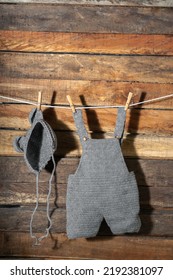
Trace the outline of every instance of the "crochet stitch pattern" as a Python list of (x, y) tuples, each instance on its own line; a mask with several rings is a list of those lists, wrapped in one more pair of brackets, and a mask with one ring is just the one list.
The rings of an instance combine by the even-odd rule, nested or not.
[[(30, 233), (31, 237), (36, 239), (36, 245), (38, 245), (40, 241), (44, 238), (48, 236), (50, 229), (52, 225), (51, 219), (49, 213), (49, 199), (51, 192), (51, 185), (56, 165), (55, 167), (54, 153), (57, 148), (57, 141), (56, 136), (54, 132), (48, 123), (44, 120), (42, 112), (35, 107), (29, 114), (29, 120), (31, 124), (31, 128), (27, 132), (25, 136), (16, 137), (13, 144), (16, 151), (24, 153), (24, 158), (26, 163), (29, 168), (36, 176), (36, 205), (31, 217), (30, 226)], [(54, 165), (51, 176), (49, 180), (49, 188), (47, 198), (47, 216), (49, 223), (48, 228), (46, 228), (46, 234), (38, 238), (37, 236), (32, 233), (32, 225), (35, 213), (38, 207), (38, 203), (39, 189), (38, 191), (39, 183), (39, 174), (41, 171), (47, 164), (51, 159)]]

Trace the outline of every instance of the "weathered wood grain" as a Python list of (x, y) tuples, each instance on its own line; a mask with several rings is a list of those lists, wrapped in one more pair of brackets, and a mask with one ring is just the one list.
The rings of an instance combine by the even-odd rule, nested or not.
[[(173, 159), (173, 142), (172, 137), (151, 136), (131, 135), (127, 135), (124, 140), (122, 147), (123, 152), (125, 156), (132, 157), (141, 157), (167, 159)], [(80, 156), (82, 151), (81, 150), (81, 146), (79, 142), (79, 138), (75, 132), (64, 132), (56, 132), (59, 145), (56, 154), (62, 156)], [(26, 133), (21, 131), (7, 130), (0, 130), (0, 156), (15, 156), (20, 154), (15, 151), (12, 145), (13, 141), (16, 136), (20, 135), (20, 136)], [(105, 137), (107, 138), (114, 137), (109, 135), (98, 133), (100, 134), (94, 134), (92, 138), (101, 138)]]
[[(173, 236), (173, 210), (158, 210), (152, 211), (154, 210), (148, 212), (144, 212), (140, 214), (142, 225), (139, 234), (157, 236)], [(12, 231), (25, 232), (29, 231), (30, 219), (33, 211), (32, 207), (28, 208), (23, 206), (21, 207), (1, 208), (0, 217), (0, 231)], [(50, 231), (58, 233), (66, 232), (66, 213), (65, 209), (60, 208), (56, 208), (53, 210), (53, 214), (51, 218), (53, 223), (52, 230)], [(33, 226), (33, 230), (39, 232), (43, 232), (47, 226), (46, 210), (46, 206), (39, 207), (43, 209), (38, 210), (34, 217)], [(106, 231), (106, 226), (104, 226), (103, 229), (100, 229), (99, 234), (102, 235), (109, 234)]]
[[(30, 220), (32, 212), (33, 212), (34, 206), (30, 208), (22, 206), (23, 207), (0, 208), (1, 212), (0, 217), (0, 231), (16, 231), (21, 232), (19, 231), (25, 232), (29, 231)], [(61, 208), (60, 209), (58, 208), (53, 212), (52, 221), (54, 224), (54, 231), (52, 226), (53, 233), (54, 232), (65, 232), (66, 230), (66, 210)], [(46, 205), (41, 207), (43, 209), (37, 211), (37, 212), (34, 217), (33, 226), (33, 231), (37, 230), (37, 232), (44, 232), (44, 231), (47, 226), (47, 222)]]
[(150, 208), (150, 209), (152, 208), (153, 210), (159, 208), (168, 208), (173, 207), (172, 198), (173, 200), (173, 189), (172, 187), (168, 187), (162, 188), (164, 187), (158, 187), (156, 188), (152, 187), (148, 188), (139, 186), (139, 190), (140, 200), (141, 209)]
[[(126, 102), (129, 90), (134, 93), (133, 101), (134, 103), (168, 95), (173, 94), (173, 83), (169, 84), (149, 83), (121, 82), (101, 81), (91, 81), (69, 80), (38, 79), (27, 79), (15, 78), (1, 77), (0, 82), (0, 95), (2, 95), (37, 102), (38, 98), (38, 91), (42, 90), (42, 102), (46, 104), (68, 105), (66, 95), (70, 94), (75, 105), (79, 105), (84, 104), (92, 106), (97, 105), (124, 105)], [(169, 109), (173, 109), (173, 98), (168, 98), (160, 101), (139, 105), (135, 108)], [(4, 99), (0, 99), (3, 102), (12, 102)]]
[(12, 5), (5, 4), (1, 4), (0, 15), (0, 29), (5, 30), (41, 31), (72, 32), (104, 33), (120, 33), (155, 34), (173, 34), (172, 26), (173, 18), (173, 12), (171, 8), (136, 7), (126, 7), (96, 6), (65, 5), (37, 4), (38, 5), (30, 4), (10, 4)]
[[(173, 135), (173, 110), (168, 111), (158, 110), (137, 110), (129, 110), (127, 114), (127, 119), (125, 128), (125, 132), (131, 133), (146, 134), (162, 135), (169, 136)], [(103, 131), (108, 132), (113, 132), (115, 126), (117, 115), (117, 109), (100, 109), (98, 110), (89, 110), (83, 113), (84, 122), (88, 131), (97, 132)], [(52, 115), (50, 110), (45, 110), (45, 118), (50, 124), (54, 129), (61, 130), (67, 130), (67, 126), (71, 130), (77, 130), (73, 121), (71, 110), (53, 110)], [(13, 120), (7, 116), (11, 115), (13, 116), (12, 112), (9, 111), (9, 113), (6, 117), (6, 122), (3, 117), (2, 123), (7, 127), (26, 128), (26, 125), (22, 126), (18, 116), (14, 116), (14, 118), (18, 119), (18, 126), (15, 122), (12, 126)], [(21, 112), (20, 107), (15, 111)], [(12, 107), (12, 111), (14, 112), (14, 107)], [(1, 117), (0, 122), (1, 124)]]
[(127, 34), (98, 34), (78, 33), (44, 32), (15, 31), (7, 30), (0, 30), (0, 51), (14, 51), (37, 52), (64, 52), (77, 53), (118, 54), (161, 55), (173, 55), (173, 36), (169, 35), (149, 35)]
[[(70, 93), (76, 105), (80, 105), (82, 100), (86, 105), (124, 105), (129, 90), (135, 93), (134, 102), (148, 99), (173, 93), (172, 73), (173, 67), (173, 36), (173, 10), (167, 7), (173, 7), (172, 1), (126, 0), (80, 1), (40, 0), (32, 1), (24, 0), (22, 6), (19, 0), (10, 5), (0, 4), (0, 70), (1, 74), (0, 83), (0, 94), (37, 101), (37, 94), (39, 90), (43, 90), (43, 103), (67, 104), (66, 95)], [(6, 155), (0, 158), (0, 257), (35, 257), (39, 258), (106, 259), (173, 259), (173, 178), (172, 174), (173, 158), (172, 118), (173, 100), (168, 99), (164, 101), (142, 106), (135, 110), (129, 110), (127, 118), (126, 132), (136, 133), (132, 135), (126, 134), (123, 146), (123, 152), (126, 157), (128, 168), (135, 171), (139, 188), (140, 198), (142, 227), (139, 234), (127, 236), (104, 236), (111, 233), (103, 226), (99, 232), (101, 236), (91, 239), (68, 240), (65, 234), (66, 230), (66, 213), (65, 208), (67, 179), (69, 174), (75, 172), (80, 159), (75, 157), (81, 155), (81, 148), (78, 137), (75, 132), (68, 132), (75, 129), (70, 110), (45, 110), (45, 118), (57, 132), (60, 147), (57, 151), (56, 155), (68, 157), (61, 159), (56, 157), (58, 177), (54, 179), (51, 200), (52, 219), (54, 223), (50, 237), (43, 241), (42, 246), (36, 248), (32, 247), (32, 240), (29, 235), (29, 223), (35, 203), (35, 176), (28, 169), (24, 162), (23, 155), (15, 152), (12, 146), (14, 136), (20, 135), (29, 127), (27, 119), (31, 106), (2, 104), (0, 116), (0, 155)], [(94, 138), (111, 136), (101, 133), (100, 131), (113, 131), (116, 115), (116, 110), (109, 110), (87, 111), (88, 115), (83, 114), (87, 130), (99, 132), (93, 135)], [(34, 220), (34, 230), (43, 233), (47, 225), (46, 212), (46, 203), (47, 185), (50, 174), (49, 168), (40, 175), (40, 205)], [(33, 4), (23, 4), (28, 1)], [(18, 157), (5, 157), (11, 155)], [(141, 110), (147, 108), (151, 110)]]
[(33, 241), (30, 237), (28, 233), (16, 232), (0, 232), (0, 238), (3, 242), (0, 243), (0, 256), (26, 257), (53, 258), (57, 259), (61, 258), (63, 259), (67, 258), (76, 259), (110, 259), (114, 260), (119, 259), (145, 259), (143, 260), (150, 259), (156, 260), (171, 259), (172, 261), (173, 255), (173, 238), (151, 237), (129, 236), (105, 237), (99, 237), (91, 239), (86, 239), (82, 238), (74, 240), (68, 240), (65, 234), (53, 234), (47, 239), (42, 241), (42, 246), (32, 246)]
[[(153, 160), (145, 159), (125, 158), (126, 163), (129, 171), (134, 171), (137, 179), (138, 185), (145, 187), (147, 186), (149, 187), (162, 188), (173, 187), (173, 175), (172, 177), (173, 161), (171, 160)], [(23, 157), (17, 156), (19, 157), (0, 157), (0, 176), (1, 186), (3, 189), (6, 183), (9, 187), (10, 192), (11, 185), (15, 184), (14, 188), (17, 192), (15, 186), (20, 188), (20, 184), (24, 184), (24, 186), (28, 184), (32, 184), (35, 180), (35, 174), (31, 173), (26, 164)], [(76, 170), (79, 163), (79, 158), (56, 158), (57, 165), (56, 172), (58, 175), (56, 179), (56, 183), (61, 186), (60, 187), (59, 191), (63, 191), (63, 185), (67, 184), (67, 180), (69, 175), (75, 173)], [(50, 167), (41, 172), (39, 180), (41, 184), (45, 185), (48, 181), (50, 174)], [(31, 189), (27, 188), (27, 192), (30, 193)], [(32, 189), (35, 189), (35, 185), (33, 183)]]
[[(36, 202), (35, 187), (34, 183), (35, 177), (32, 183), (15, 183), (17, 182), (9, 183), (0, 181), (0, 206), (27, 205), (32, 204), (32, 205)], [(140, 203), (141, 209), (150, 209), (171, 208), (173, 209), (173, 187), (151, 187), (147, 188), (147, 187), (138, 186), (139, 190), (140, 198)], [(52, 190), (52, 194), (50, 198), (50, 203), (52, 208), (55, 203), (59, 207), (65, 207), (66, 203), (66, 184), (59, 184), (55, 185), (53, 184)], [(46, 204), (48, 184), (44, 183), (39, 183), (39, 204)], [(49, 175), (46, 176), (49, 178)]]
[(0, 54), (1, 65), (0, 66), (1, 77), (20, 78), (49, 79), (84, 80), (96, 80), (119, 81), (141, 82), (172, 83), (173, 77), (173, 57), (157, 56), (119, 56), (93, 55), (89, 56), (80, 54), (39, 54), (17, 53), (1, 53)]
[[(160, 110), (144, 110), (135, 109), (131, 110), (128, 110), (125, 129), (125, 132), (132, 133), (150, 134), (170, 136), (173, 134), (173, 110), (168, 111)], [(114, 132), (117, 115), (117, 109), (100, 109), (98, 110), (87, 110), (87, 112), (83, 111), (83, 116), (85, 125), (88, 131), (97, 132)], [(9, 128), (20, 129), (24, 130), (30, 128), (30, 124), (28, 120), (28, 116), (31, 110), (31, 107), (26, 105), (1, 105), (0, 121), (0, 128)], [(55, 130), (76, 130), (71, 110), (56, 108), (58, 109), (46, 109), (43, 111), (45, 119), (51, 126)]]
[(0, 0), (0, 3), (25, 3), (50, 3), (62, 4), (75, 5), (73, 4), (83, 5), (87, 4), (91, 5), (95, 5), (100, 6), (100, 5), (119, 6), (142, 6), (161, 7), (173, 7), (173, 5), (172, 0), (152, 0), (154, 1), (148, 0), (129, 0), (131, 1), (123, 0)]

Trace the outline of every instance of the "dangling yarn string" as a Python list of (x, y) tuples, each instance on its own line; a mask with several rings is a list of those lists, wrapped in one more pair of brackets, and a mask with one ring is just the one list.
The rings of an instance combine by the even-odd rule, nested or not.
[(39, 200), (39, 171), (36, 175), (36, 204), (33, 212), (31, 216), (30, 225), (30, 234), (31, 238), (35, 238), (36, 240), (36, 241), (35, 245), (39, 245), (38, 238), (37, 236), (33, 234), (32, 226), (33, 222), (34, 216), (38, 208)]
[(35, 238), (35, 244), (33, 245), (37, 246), (41, 244), (40, 243), (43, 239), (48, 237), (50, 230), (52, 226), (52, 223), (51, 218), (49, 213), (50, 197), (52, 189), (52, 182), (53, 176), (55, 172), (56, 166), (54, 156), (52, 155), (53, 168), (49, 181), (47, 199), (46, 201), (47, 205), (47, 214), (48, 224), (48, 228), (46, 228), (46, 234), (40, 237), (38, 237), (34, 234), (33, 233), (32, 225), (33, 223), (34, 216), (38, 208), (39, 202), (39, 173), (37, 173), (36, 178), (36, 205), (33, 212), (31, 216), (30, 225), (30, 234), (31, 238)]

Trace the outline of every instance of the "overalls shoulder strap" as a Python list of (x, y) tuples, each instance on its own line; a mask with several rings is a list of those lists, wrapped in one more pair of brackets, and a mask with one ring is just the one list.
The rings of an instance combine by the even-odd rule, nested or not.
[(86, 129), (84, 124), (82, 115), (82, 111), (78, 109), (77, 108), (74, 114), (73, 112), (73, 116), (76, 127), (80, 138), (81, 143), (84, 144), (85, 142), (89, 137), (89, 136)]
[(117, 118), (116, 125), (114, 133), (114, 136), (119, 139), (120, 139), (120, 143), (122, 143), (123, 139), (124, 128), (125, 126), (126, 114), (126, 110), (125, 112), (124, 107), (119, 107), (118, 109)]

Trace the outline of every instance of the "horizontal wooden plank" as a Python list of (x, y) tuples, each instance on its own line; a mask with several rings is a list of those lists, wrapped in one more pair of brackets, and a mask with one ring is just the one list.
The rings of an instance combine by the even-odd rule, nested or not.
[[(173, 161), (171, 160), (153, 160), (145, 159), (125, 158), (126, 163), (129, 171), (134, 171), (137, 179), (138, 185), (146, 187), (146, 186), (151, 187), (167, 188), (173, 186), (173, 175), (172, 177)], [(24, 186), (28, 184), (33, 184), (32, 189), (35, 190), (35, 184), (32, 183), (35, 182), (35, 175), (32, 173), (30, 171), (26, 165), (24, 158), (19, 156), (20, 157), (0, 157), (0, 164), (1, 168), (0, 177), (1, 187), (4, 188), (7, 184), (9, 187), (9, 192), (11, 189), (11, 185), (15, 184), (14, 189), (12, 190), (17, 190), (15, 186), (19, 185), (18, 188), (20, 188), (20, 184), (24, 184)], [(64, 189), (62, 185), (67, 184), (67, 180), (69, 175), (74, 173), (79, 163), (79, 158), (55, 158), (57, 164), (56, 171), (58, 176), (57, 177), (56, 182), (60, 188), (57, 190), (61, 193)], [(47, 169), (42, 171), (39, 178), (41, 191), (42, 191), (42, 183), (45, 187), (45, 185), (48, 181), (50, 174), (50, 168), (45, 168)], [(30, 193), (31, 189), (29, 187), (26, 192)], [(169, 193), (166, 194), (169, 195)]]
[[(144, 110), (135, 109), (131, 110), (128, 110), (125, 131), (129, 133), (134, 133), (162, 135), (168, 136), (173, 134), (173, 110)], [(84, 122), (87, 130), (94, 132), (98, 132), (102, 131), (107, 132), (114, 131), (117, 115), (117, 109), (100, 109), (98, 110), (87, 110), (87, 112), (83, 111)], [(31, 110), (31, 107), (26, 105), (1, 105), (0, 122), (0, 127), (3, 128), (26, 129), (30, 128), (30, 124), (28, 120), (28, 116)], [(44, 112), (45, 120), (51, 125), (54, 130), (76, 130), (71, 110), (63, 109), (45, 109)]]
[[(173, 144), (172, 137), (164, 137), (133, 135), (127, 135), (124, 140), (122, 147), (123, 152), (124, 156), (133, 157), (140, 157), (169, 159), (173, 159)], [(56, 154), (62, 156), (81, 156), (81, 146), (79, 142), (79, 138), (75, 132), (64, 132), (60, 131), (62, 132), (57, 132), (57, 136), (59, 145)], [(21, 131), (7, 130), (0, 130), (0, 156), (15, 156), (20, 154), (15, 151), (12, 145), (14, 138), (19, 135), (25, 134), (26, 133)], [(107, 137), (109, 138), (114, 136), (101, 134), (93, 134), (94, 138)]]
[[(129, 90), (134, 93), (133, 101), (134, 103), (168, 95), (173, 94), (173, 83), (169, 84), (124, 82), (96, 81), (65, 80), (41, 79), (29, 79), (15, 78), (1, 77), (0, 86), (0, 95), (22, 99), (30, 100), (37, 103), (38, 97), (38, 91), (42, 90), (42, 102), (46, 104), (68, 105), (66, 95), (70, 94), (75, 105), (79, 105), (84, 104), (92, 106), (99, 105), (124, 105), (126, 102)], [(134, 108), (150, 108), (173, 109), (173, 98), (168, 98), (160, 101), (139, 105)], [(5, 102), (12, 102), (1, 98), (0, 101)]]
[(1, 4), (0, 15), (0, 29), (7, 30), (43, 31), (74, 32), (103, 33), (127, 33), (150, 34), (173, 34), (172, 26), (173, 16), (173, 11), (169, 8), (137, 7), (132, 7), (94, 6), (66, 5), (36, 4), (22, 4), (24, 5), (16, 4)]
[(117, 54), (128, 54), (151, 55), (173, 55), (173, 36), (169, 35), (149, 35), (127, 34), (103, 34), (73, 33), (69, 33), (41, 32), (17, 31), (5, 30), (6, 31), (0, 30), (0, 35), (1, 39), (0, 44), (0, 51), (14, 51), (37, 52), (63, 52), (78, 53)]
[[(173, 210), (159, 211), (151, 211), (145, 214), (145, 212), (140, 214), (142, 225), (138, 235), (166, 236), (173, 236)], [(33, 209), (24, 206), (22, 207), (0, 208), (0, 231), (12, 231), (25, 232), (29, 231), (30, 220)], [(53, 209), (53, 214), (51, 218), (53, 224), (51, 232), (59, 233), (66, 232), (66, 213), (65, 209), (58, 208)], [(42, 209), (38, 210), (34, 217), (33, 226), (33, 230), (37, 232), (44, 232), (46, 225), (47, 227), (46, 209), (46, 205), (44, 208), (42, 205)], [(107, 223), (103, 224), (98, 233), (100, 235), (110, 235), (111, 233), (108, 229), (106, 224)]]
[[(134, 170), (139, 188), (141, 208), (151, 208), (153, 209), (162, 207), (166, 208), (173, 207), (173, 191), (172, 187), (173, 183), (172, 171), (173, 165), (173, 161), (141, 160), (136, 161), (133, 159), (126, 159), (129, 170)], [(27, 168), (22, 158), (4, 158), (0, 157), (1, 170), (0, 179), (0, 205), (12, 205), (31, 204), (35, 203), (35, 177)], [(57, 185), (54, 181), (52, 189), (51, 203), (56, 203), (60, 207), (64, 207), (66, 202), (66, 189), (67, 179), (69, 175), (75, 172), (79, 160), (67, 158), (60, 161), (57, 166)], [(40, 176), (39, 195), (40, 203), (45, 203), (47, 194), (48, 180), (50, 176), (49, 172), (43, 171)], [(15, 172), (17, 168), (18, 172)], [(151, 186), (148, 188), (145, 186)]]
[(57, 259), (59, 258), (66, 259), (64, 258), (79, 259), (110, 259), (114, 260), (119, 259), (144, 259), (144, 260), (148, 259), (159, 260), (168, 259), (172, 260), (173, 256), (173, 238), (167, 238), (167, 239), (159, 237), (154, 238), (152, 237), (128, 236), (104, 237), (99, 237), (91, 239), (86, 239), (82, 238), (74, 240), (68, 240), (65, 234), (53, 234), (43, 241), (41, 246), (32, 246), (33, 241), (30, 237), (28, 233), (8, 232), (0, 232), (0, 256), (26, 257), (53, 258)]
[[(15, 183), (17, 182), (9, 183), (0, 181), (0, 205), (6, 206), (25, 205), (34, 204), (36, 200), (35, 187), (34, 183), (35, 179), (34, 177), (32, 183)], [(173, 187), (148, 187), (150, 188), (139, 186), (140, 201), (140, 205), (141, 209), (150, 209), (171, 208), (173, 209)], [(53, 208), (54, 202), (59, 207), (65, 207), (66, 203), (66, 184), (59, 184), (57, 185), (53, 184), (52, 193), (50, 200), (50, 204)], [(46, 204), (48, 183), (40, 183), (39, 188), (39, 202), (42, 204)], [(49, 175), (46, 176), (49, 178)]]
[[(21, 206), (23, 207), (0, 208), (1, 212), (0, 217), (0, 231), (21, 231), (26, 232), (24, 231), (29, 231), (30, 227), (30, 223), (31, 215), (33, 211), (34, 207), (32, 208), (25, 207)], [(54, 232), (65, 232), (66, 230), (66, 210), (61, 208), (62, 209), (54, 209), (54, 213), (52, 217), (52, 222), (54, 222), (54, 230), (52, 226), (53, 233)], [(33, 230), (39, 232), (44, 232), (44, 231), (47, 226), (46, 209), (46, 205), (44, 208), (42, 205), (42, 210), (38, 210), (34, 217), (33, 226)], [(7, 219), (6, 223), (5, 219)]]
[[(142, 203), (147, 205), (151, 203), (155, 207), (172, 207), (172, 189), (171, 189), (173, 182), (172, 173), (173, 161), (142, 160), (126, 159), (129, 170), (134, 170), (137, 178), (138, 185), (145, 186), (156, 187), (157, 190), (151, 188), (147, 189), (144, 187), (140, 187), (141, 199)], [(22, 158), (6, 158), (0, 157), (1, 169), (0, 182), (0, 204), (11, 204), (31, 203), (35, 202), (35, 184), (32, 183), (35, 181), (35, 176), (28, 170), (24, 161)], [(58, 197), (58, 205), (65, 205), (65, 200), (67, 179), (70, 174), (74, 173), (77, 168), (79, 161), (78, 159), (69, 158), (59, 161), (57, 167), (58, 179), (57, 181), (58, 185), (53, 185), (53, 191), (52, 201), (55, 201), (56, 194)], [(49, 172), (43, 171), (40, 177), (40, 202), (44, 204), (46, 196), (48, 180), (50, 176)], [(17, 167), (18, 172), (15, 171)]]
[(0, 0), (0, 4), (1, 2), (4, 3), (38, 3), (61, 4), (75, 5), (73, 4), (83, 5), (87, 4), (91, 5), (95, 5), (100, 6), (100, 5), (119, 6), (142, 6), (161, 7), (173, 7), (173, 5), (172, 0), (152, 0), (154, 1), (148, 0), (133, 0), (129, 1), (125, 0)]
[(107, 56), (91, 55), (93, 56), (78, 54), (39, 54), (17, 53), (2, 53), (0, 55), (1, 62), (0, 69), (2, 77), (19, 78), (49, 79), (84, 80), (94, 80), (121, 81), (162, 83), (172, 83), (173, 77), (173, 56), (168, 57), (160, 56), (115, 56), (111, 55)]

